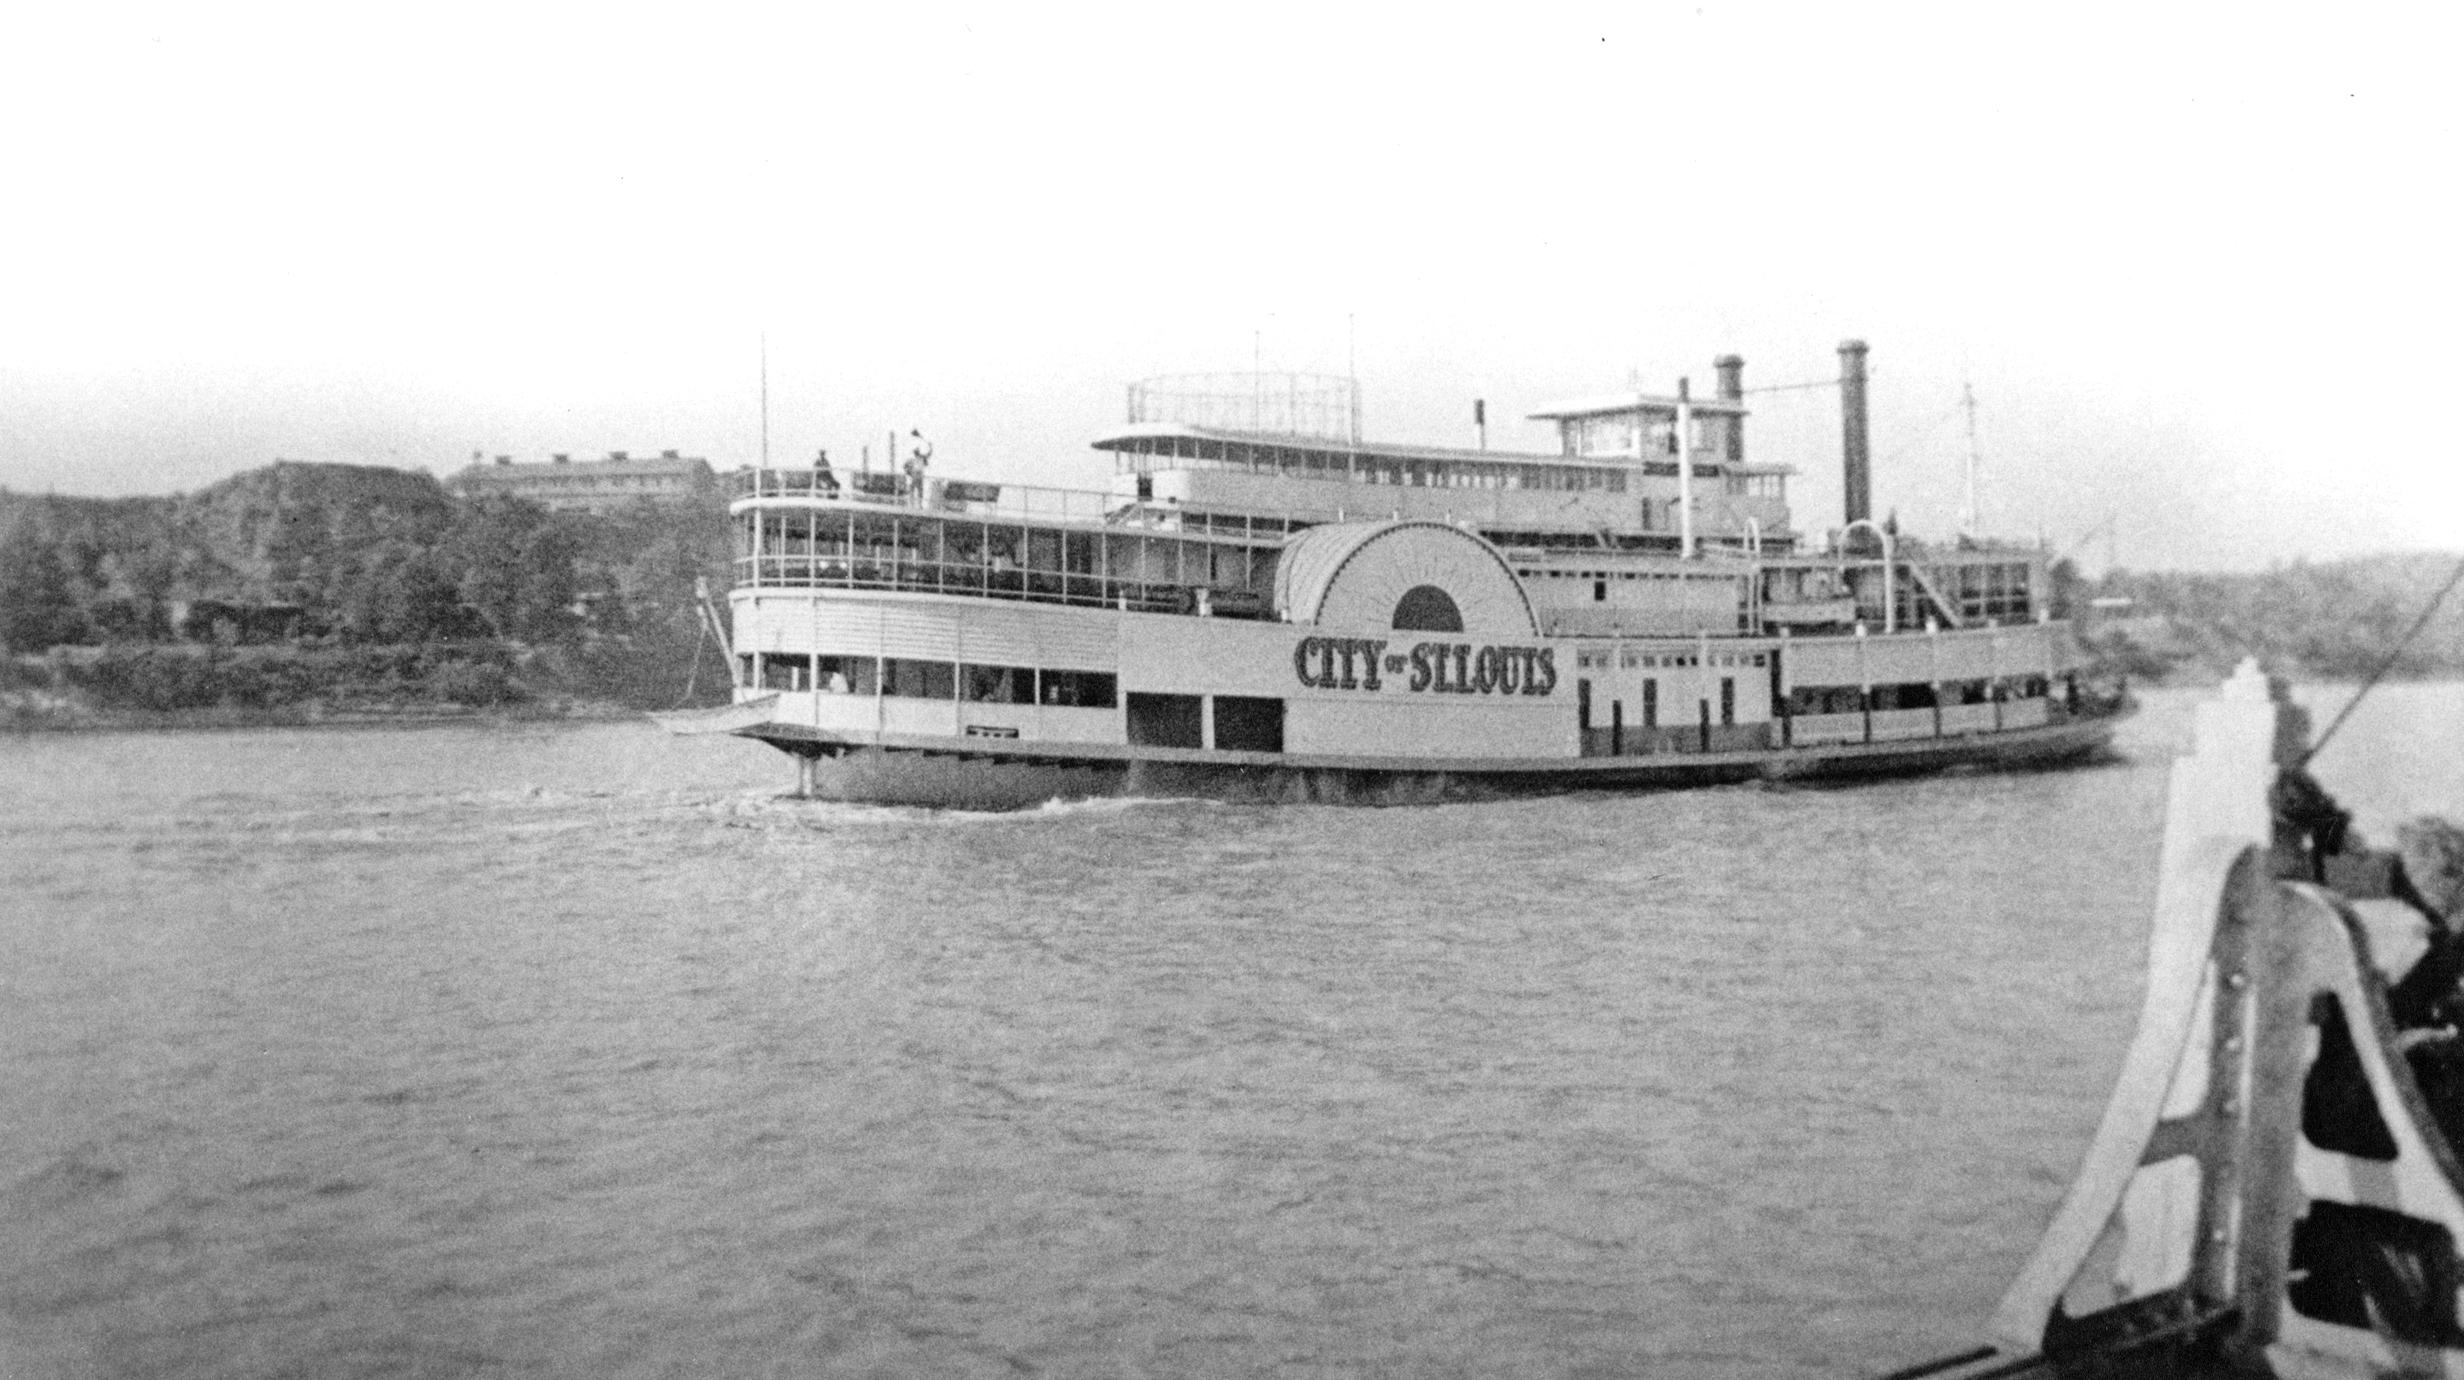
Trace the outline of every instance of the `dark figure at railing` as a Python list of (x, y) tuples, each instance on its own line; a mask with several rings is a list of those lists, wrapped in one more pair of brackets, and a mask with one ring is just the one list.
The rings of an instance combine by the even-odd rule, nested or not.
[(917, 442), (904, 465), (907, 483), (906, 492), (912, 502), (922, 506), (926, 501), (926, 473), (933, 451), (932, 443), (922, 438), (919, 431), (911, 429), (910, 435)]
[(828, 460), (826, 448), (818, 449), (812, 465), (812, 487), (817, 494), (836, 495), (839, 487)]

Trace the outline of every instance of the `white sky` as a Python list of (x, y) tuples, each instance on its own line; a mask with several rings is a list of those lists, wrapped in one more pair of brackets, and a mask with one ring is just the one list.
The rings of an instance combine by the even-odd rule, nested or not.
[[(683, 449), (729, 468), (759, 454), (758, 341), (768, 332), (772, 454), (782, 461), (921, 427), (943, 473), (1092, 487), (1107, 471), (1085, 440), (1121, 419), (1124, 382), (1159, 373), (1275, 367), (1343, 372), (1352, 340), (1372, 437), (1463, 443), (1474, 396), (1489, 399), (1493, 445), (1542, 445), (1528, 407), (1641, 380), (1657, 392), (1737, 351), (1751, 386), (1827, 377), (1844, 336), (1873, 343), (1876, 502), (1919, 531), (1947, 532), (1960, 504), (1962, 379), (1975, 381), (1988, 527), (2070, 547), (2109, 516), (2123, 565), (2241, 567), (2378, 550), (2464, 547), (2464, 463), (2444, 429), (2464, 344), (2458, 259), (2459, 28), (2439, 7), (1243, 6), (954, 7), (921, 19), (803, 7), (45, 7), (0, 22), (0, 486), (96, 495), (188, 490), (276, 457), (454, 469), (472, 453)], [(1760, 398), (1748, 445), (1806, 470), (1791, 492), (1804, 528), (1837, 522), (1836, 403), (1818, 391)]]

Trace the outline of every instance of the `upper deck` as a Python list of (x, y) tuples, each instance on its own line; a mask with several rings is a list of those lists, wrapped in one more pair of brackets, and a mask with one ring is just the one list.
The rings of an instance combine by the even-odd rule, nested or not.
[(1505, 553), (1557, 632), (1575, 636), (1699, 629), (1731, 634), (1872, 624), (1881, 629), (2031, 621), (2047, 613), (2041, 552), (1901, 543), (1896, 559), (1876, 560), (1893, 540), (1878, 529), (1868, 547), (1802, 550), (1784, 499), (1791, 467), (1746, 461), (1739, 360), (1719, 361), (1719, 396), (1703, 400), (1624, 393), (1560, 403), (1530, 414), (1559, 428), (1556, 454), (1361, 441), (1348, 379), (1236, 394), (1207, 379), (1192, 387), (1133, 386), (1127, 423), (1092, 442), (1115, 461), (1110, 487), (1095, 491), (932, 477), (924, 471), (763, 470), (737, 480), (740, 584), (861, 588), (1059, 601), (1140, 610), (1272, 614), (1269, 590), (1280, 549), (1291, 533), (1326, 523), (1422, 519), (1472, 531)]

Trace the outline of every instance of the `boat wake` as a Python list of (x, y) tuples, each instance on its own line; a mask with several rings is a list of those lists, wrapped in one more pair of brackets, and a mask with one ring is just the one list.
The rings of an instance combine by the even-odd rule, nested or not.
[(956, 808), (814, 800), (769, 792), (749, 792), (729, 796), (705, 797), (693, 803), (695, 809), (738, 827), (767, 825), (804, 830), (871, 827), (954, 828), (1125, 817), (1159, 810), (1230, 809), (1224, 802), (1195, 797), (1103, 797), (1048, 800), (1040, 804), (1013, 810), (973, 810)]

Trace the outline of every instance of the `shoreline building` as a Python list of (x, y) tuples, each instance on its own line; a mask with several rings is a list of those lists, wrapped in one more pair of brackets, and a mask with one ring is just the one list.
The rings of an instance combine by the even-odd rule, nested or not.
[(517, 462), (505, 454), (488, 459), (482, 452), (473, 452), (472, 463), (448, 478), (449, 489), (466, 500), (500, 495), (528, 500), (554, 511), (612, 512), (640, 502), (718, 502), (718, 476), (705, 458), (685, 457), (671, 448), (654, 457), (636, 458), (624, 451), (612, 451), (603, 459), (577, 461), (561, 452), (545, 462)]

